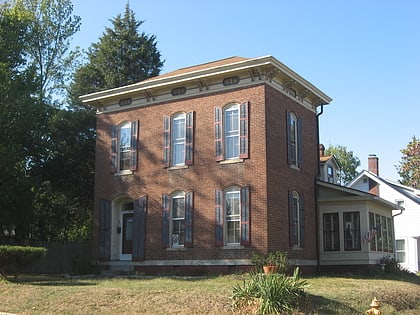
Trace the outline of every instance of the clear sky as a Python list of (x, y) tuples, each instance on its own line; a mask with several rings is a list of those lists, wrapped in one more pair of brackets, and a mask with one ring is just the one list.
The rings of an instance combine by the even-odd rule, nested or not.
[[(401, 159), (401, 150), (410, 142), (413, 135), (420, 138), (420, 0), (354, 0), (350, 1), (328, 0), (258, 0), (223, 0), (204, 1), (182, 0), (131, 0), (130, 5), (138, 20), (144, 21), (138, 31), (156, 36), (157, 46), (165, 63), (161, 73), (233, 56), (252, 57), (272, 55), (317, 87), (333, 99), (330, 105), (324, 107), (324, 112), (320, 119), (320, 142), (326, 145), (343, 145), (362, 161), (359, 170), (366, 169), (368, 154), (376, 154), (379, 158), (380, 176), (393, 180), (400, 179), (395, 167)], [(74, 36), (73, 45), (85, 48), (98, 41), (106, 27), (112, 27), (110, 20), (124, 13), (127, 0), (73, 0), (75, 14), (82, 18), (81, 30)]]

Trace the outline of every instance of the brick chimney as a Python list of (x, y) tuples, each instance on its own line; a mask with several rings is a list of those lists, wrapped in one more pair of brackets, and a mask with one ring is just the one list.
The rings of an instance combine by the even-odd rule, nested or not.
[(319, 147), (319, 156), (322, 157), (325, 155), (325, 148), (323, 144), (320, 144)]
[(368, 158), (368, 171), (372, 172), (373, 173), (377, 176), (379, 176), (379, 161), (378, 157), (374, 154), (370, 154)]

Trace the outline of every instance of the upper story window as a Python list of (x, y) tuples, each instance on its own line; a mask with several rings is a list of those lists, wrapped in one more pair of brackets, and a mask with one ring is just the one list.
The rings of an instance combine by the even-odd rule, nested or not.
[(216, 226), (216, 246), (231, 246), (250, 245), (250, 231), (249, 220), (250, 212), (249, 195), (250, 191), (249, 186), (242, 187), (242, 188), (234, 186), (223, 191), (219, 190), (215, 190), (215, 204)]
[(136, 170), (137, 169), (138, 139), (138, 135), (139, 125), (138, 121), (134, 121), (130, 122), (125, 122), (117, 126), (111, 126), (111, 157), (112, 171), (120, 173), (120, 172)]
[(162, 208), (163, 212), (162, 217), (162, 246), (165, 248), (169, 248), (192, 247), (192, 236), (193, 196), (193, 192), (189, 192), (185, 193), (180, 191), (177, 191), (171, 194), (162, 194)]
[(248, 151), (249, 118), (248, 120), (249, 103), (247, 102), (240, 105), (238, 104), (231, 104), (226, 106), (222, 109), (221, 107), (215, 107), (215, 123), (214, 121), (215, 129), (215, 147), (216, 161), (231, 160), (248, 158)]
[(165, 167), (172, 166), (189, 165), (193, 165), (193, 143), (194, 137), (193, 112), (186, 113), (179, 113), (170, 117), (165, 115), (164, 118), (163, 145), (163, 162)]
[(301, 167), (302, 155), (302, 123), (301, 119), (297, 117), (293, 112), (287, 112), (287, 128), (288, 160), (288, 164), (293, 165), (297, 167)]
[(224, 78), (223, 81), (223, 85), (225, 86), (234, 85), (239, 83), (240, 79), (238, 76), (234, 76), (232, 77)]
[(331, 165), (327, 165), (327, 181), (330, 183), (335, 183), (334, 178), (334, 170), (332, 166)]
[(303, 195), (300, 195), (295, 191), (289, 193), (289, 238), (290, 246), (296, 248), (303, 248), (304, 242), (304, 206)]

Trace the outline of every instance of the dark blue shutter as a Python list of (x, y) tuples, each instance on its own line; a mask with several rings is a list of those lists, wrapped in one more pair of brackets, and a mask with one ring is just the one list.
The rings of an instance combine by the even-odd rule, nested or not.
[(171, 141), (170, 132), (170, 117), (166, 115), (163, 118), (163, 163), (164, 167), (169, 167), (170, 165), (170, 145)]
[(185, 164), (187, 165), (191, 165), (193, 164), (194, 136), (194, 112), (191, 111), (186, 114), (186, 129), (185, 150)]
[(193, 193), (192, 191), (185, 193), (185, 237), (184, 246), (189, 248), (193, 247), (193, 212), (194, 206)]
[(117, 164), (118, 166), (117, 155), (118, 157), (117, 150), (117, 126), (112, 125), (111, 128), (111, 169), (112, 173), (118, 172), (117, 171), (118, 169)]
[(214, 131), (215, 135), (214, 139), (215, 143), (215, 157), (216, 161), (221, 161), (224, 159), (223, 154), (223, 135), (222, 112), (222, 108), (220, 107), (215, 107), (214, 110), (215, 115), (214, 118)]
[(302, 156), (303, 152), (302, 147), (302, 120), (303, 119), (299, 118), (297, 120), (297, 148), (298, 153), (297, 162), (300, 169), (302, 166)]
[(249, 106), (249, 102), (246, 102), (240, 105), (240, 152), (239, 157), (242, 158), (248, 158), (249, 156)]
[(293, 164), (293, 148), (291, 144), (291, 112), (286, 112), (286, 126), (287, 144), (287, 161), (289, 165)]
[(299, 205), (299, 223), (300, 241), (300, 247), (303, 248), (304, 246), (305, 222), (304, 203), (304, 198), (303, 193), (301, 196), (300, 194)]
[(111, 202), (108, 200), (102, 199), (100, 200), (99, 215), (99, 260), (110, 260), (111, 256), (110, 249), (111, 251)]
[(130, 170), (137, 170), (138, 160), (137, 158), (138, 154), (138, 140), (139, 126), (139, 122), (138, 120), (136, 121), (132, 121), (131, 124), (131, 138), (130, 147), (131, 145), (130, 154)]
[(245, 246), (250, 245), (250, 187), (248, 186), (244, 186), (246, 187), (241, 188), (241, 245)]
[(162, 223), (161, 240), (162, 248), (168, 248), (170, 247), (169, 238), (169, 218), (170, 200), (170, 196), (167, 194), (162, 194)]
[(224, 245), (224, 236), (223, 238), (224, 230), (224, 226), (223, 228), (224, 222), (223, 200), (223, 194), (222, 190), (215, 190), (215, 245), (219, 247)]
[(147, 196), (143, 195), (138, 199), (134, 201), (133, 227), (133, 246), (132, 261), (145, 261), (145, 232), (146, 224), (147, 202)]
[(295, 235), (294, 219), (293, 208), (294, 201), (293, 198), (293, 194), (290, 190), (288, 193), (289, 207), (289, 243), (290, 247), (292, 247), (296, 244)]

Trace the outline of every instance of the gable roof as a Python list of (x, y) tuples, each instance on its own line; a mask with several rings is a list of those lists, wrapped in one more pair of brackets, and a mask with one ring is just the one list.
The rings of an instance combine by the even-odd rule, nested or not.
[(416, 203), (420, 205), (420, 190), (410, 187), (401, 184), (378, 176), (373, 173), (369, 171), (364, 170), (358, 174), (352, 181), (347, 184), (347, 187), (352, 187), (364, 177), (366, 177), (372, 180), (381, 185), (385, 185), (395, 190)]

